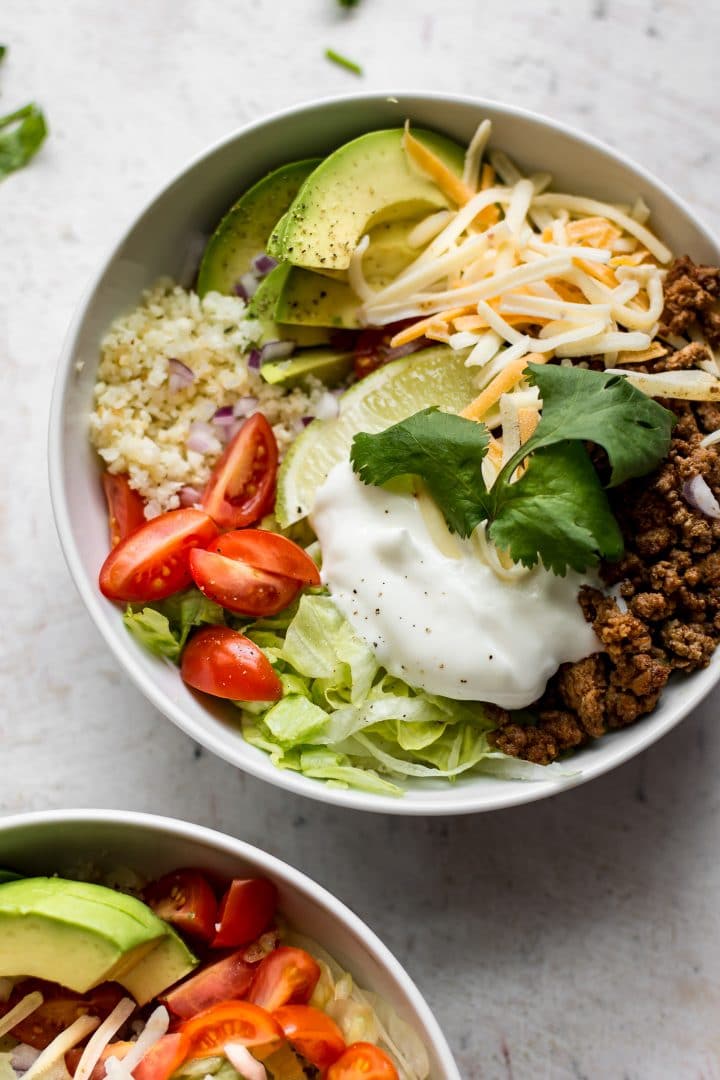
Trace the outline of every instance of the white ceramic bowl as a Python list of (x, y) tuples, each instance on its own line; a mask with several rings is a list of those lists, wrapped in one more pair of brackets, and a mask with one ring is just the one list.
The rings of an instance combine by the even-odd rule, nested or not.
[(195, 160), (152, 201), (107, 259), (75, 317), (59, 366), (52, 408), (49, 448), (51, 491), (59, 535), (72, 576), (100, 632), (135, 683), (160, 710), (197, 741), (235, 765), (267, 781), (319, 800), (361, 809), (404, 814), (451, 814), (495, 809), (542, 798), (606, 772), (636, 754), (669, 730), (705, 696), (720, 677), (720, 655), (707, 669), (668, 686), (656, 711), (632, 727), (605, 737), (574, 755), (571, 776), (526, 782), (477, 777), (460, 778), (454, 785), (416, 781), (402, 800), (333, 788), (291, 772), (275, 769), (263, 753), (247, 745), (230, 722), (233, 708), (199, 698), (184, 686), (176, 671), (139, 647), (122, 626), (120, 610), (100, 595), (96, 577), (107, 552), (107, 525), (96, 457), (86, 437), (100, 339), (114, 316), (137, 305), (141, 291), (162, 275), (183, 275), (200, 236), (208, 234), (237, 195), (268, 170), (292, 159), (319, 155), (367, 130), (401, 125), (406, 118), (466, 142), (484, 116), (493, 120), (493, 141), (528, 171), (550, 170), (557, 188), (619, 202), (631, 201), (640, 193), (652, 209), (654, 226), (673, 251), (712, 263), (720, 262), (720, 245), (687, 207), (659, 181), (618, 153), (549, 119), (493, 102), (431, 94), (361, 95), (303, 105), (262, 120), (225, 139)]
[(351, 910), (304, 874), (271, 855), (240, 840), (203, 827), (173, 819), (138, 813), (97, 810), (46, 811), (0, 819), (0, 865), (30, 874), (70, 874), (89, 864), (102, 871), (128, 868), (153, 878), (182, 866), (195, 866), (225, 876), (268, 876), (278, 885), (280, 908), (297, 930), (316, 940), (355, 978), (359, 985), (381, 995), (417, 1033), (427, 1049), (431, 1067), (430, 1080), (462, 1080), (449, 1047), (427, 1003), (400, 964), (378, 938)]

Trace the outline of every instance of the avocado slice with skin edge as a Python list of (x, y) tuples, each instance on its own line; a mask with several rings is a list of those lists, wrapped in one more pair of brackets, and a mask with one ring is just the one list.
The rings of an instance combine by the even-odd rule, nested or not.
[[(402, 145), (402, 128), (368, 132), (345, 144), (331, 154), (307, 177), (288, 210), (273, 232), (269, 246), (275, 257), (309, 269), (343, 270), (348, 268), (352, 253), (365, 231), (382, 221), (411, 217), (450, 207), (451, 203), (436, 184), (411, 163)], [(422, 129), (413, 129), (413, 135), (436, 154), (458, 176), (462, 175), (465, 149), (445, 136)]]
[(270, 341), (291, 340), (299, 347), (323, 345), (331, 343), (332, 331), (321, 327), (288, 326), (274, 322), (274, 311), (287, 274), (291, 268), (288, 264), (280, 264), (264, 278), (248, 306), (248, 317), (259, 320), (261, 328), (261, 334), (257, 344), (263, 345)]
[(322, 159), (309, 159), (284, 165), (265, 176), (244, 193), (225, 214), (207, 243), (198, 273), (197, 291), (201, 297), (212, 290), (230, 295), (234, 293), (235, 286), (244, 273), (249, 271), (254, 257), (266, 251), (270, 235), (275, 225), (291, 204), (302, 184)]
[(310, 377), (315, 377), (328, 386), (333, 386), (342, 381), (351, 371), (353, 364), (353, 352), (341, 352), (331, 349), (306, 349), (287, 359), (268, 362), (260, 368), (260, 376), (271, 385), (280, 385), (289, 388), (302, 384)]

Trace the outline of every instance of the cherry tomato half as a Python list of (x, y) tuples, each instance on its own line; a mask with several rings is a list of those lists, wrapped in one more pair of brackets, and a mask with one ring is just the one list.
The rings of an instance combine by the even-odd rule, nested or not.
[(189, 568), (189, 552), (196, 547), (206, 547), (217, 535), (218, 529), (207, 514), (192, 508), (186, 508), (167, 512), (149, 521), (119, 543), (110, 553), (101, 568), (99, 582), (101, 591), (108, 599), (141, 602), (165, 598), (189, 585), (192, 579)]
[(318, 1069), (325, 1070), (341, 1056), (346, 1048), (342, 1033), (337, 1024), (326, 1014), (320, 1010), (306, 1005), (286, 1005), (275, 1011), (274, 1016), (282, 1028), (286, 1038), (294, 1048), (308, 1061)]
[(190, 553), (190, 572), (197, 587), (209, 598), (229, 610), (246, 615), (257, 617), (273, 615), (289, 606), (301, 587), (297, 581), (290, 578), (256, 569), (242, 562), (211, 551), (196, 549)]
[(273, 1013), (286, 1004), (306, 1004), (310, 999), (321, 974), (320, 968), (316, 961), (304, 950), (287, 946), (281, 946), (275, 950), (261, 962), (248, 999)]
[[(187, 1058), (188, 1045), (184, 1036), (179, 1033), (172, 1033), (161, 1037), (150, 1049), (139, 1064), (133, 1070), (133, 1077), (137, 1080), (167, 1080)], [(117, 1041), (107, 1045), (103, 1050), (100, 1058), (90, 1075), (89, 1080), (102, 1080), (106, 1075), (105, 1061), (112, 1056), (121, 1061), (136, 1044), (129, 1041)], [(82, 1048), (73, 1048), (64, 1056), (69, 1073), (73, 1076), (82, 1054)]]
[(219, 928), (212, 942), (212, 947), (236, 947), (249, 944), (269, 928), (274, 919), (278, 900), (277, 889), (273, 882), (264, 878), (236, 879), (232, 881), (220, 904), (217, 919)]
[(12, 1028), (10, 1033), (21, 1042), (26, 1043), (41, 1051), (59, 1034), (82, 1015), (98, 1016), (103, 1021), (123, 997), (127, 996), (126, 992), (115, 983), (105, 983), (83, 995), (77, 994), (57, 984), (42, 980), (32, 979), (16, 983), (9, 999), (1, 1008), (4, 1014), (30, 992), (38, 989), (43, 995), (44, 1001), (32, 1014)]
[(302, 585), (319, 586), (321, 582), (319, 571), (309, 555), (298, 545), (282, 535), (263, 529), (248, 529), (226, 532), (210, 545), (210, 550), (232, 559), (239, 560), (258, 570), (287, 577)]
[(258, 965), (245, 961), (245, 951), (241, 949), (205, 967), (160, 998), (172, 1014), (183, 1019), (188, 1019), (200, 1012), (223, 1001), (244, 998), (251, 987)]
[(129, 485), (128, 477), (123, 474), (115, 475), (105, 471), (102, 477), (103, 490), (107, 501), (111, 543), (112, 548), (145, 523), (144, 501), (141, 495)]
[(181, 663), (181, 676), (186, 683), (196, 689), (217, 697), (247, 701), (276, 701), (282, 696), (282, 684), (267, 658), (255, 644), (238, 632), (223, 626), (209, 626), (196, 632), (183, 651)]
[(150, 885), (145, 891), (145, 900), (158, 916), (189, 936), (208, 942), (214, 934), (217, 904), (213, 890), (202, 874), (194, 870), (183, 869), (169, 873)]
[(188, 1041), (188, 1058), (193, 1059), (209, 1057), (221, 1053), (225, 1043), (236, 1042), (248, 1047), (275, 1047), (284, 1038), (282, 1028), (266, 1010), (248, 1002), (228, 1001), (219, 1003), (184, 1022), (178, 1030)]
[(229, 444), (213, 471), (201, 498), (200, 505), (222, 529), (231, 529), (253, 524), (260, 519), (270, 507), (274, 497), (278, 458), (277, 446), (271, 426), (261, 413), (255, 413), (243, 425)]
[(391, 1060), (382, 1050), (372, 1044), (361, 1042), (357, 1042), (350, 1046), (343, 1054), (329, 1069), (327, 1073), (327, 1080), (399, 1080), (398, 1072)]

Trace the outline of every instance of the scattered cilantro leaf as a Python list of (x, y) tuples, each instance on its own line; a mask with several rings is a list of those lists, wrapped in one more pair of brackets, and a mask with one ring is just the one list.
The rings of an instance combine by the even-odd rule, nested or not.
[[(564, 368), (557, 365), (528, 364), (529, 381), (538, 387), (543, 404), (542, 417), (534, 434), (519, 451), (514, 464), (539, 448), (567, 440), (589, 441), (604, 447), (613, 470), (609, 486), (615, 486), (633, 477), (646, 474), (666, 456), (675, 419), (674, 415), (631, 385), (625, 377), (577, 368)], [(508, 475), (512, 474), (515, 466), (508, 466)]]
[[(547, 568), (562, 576), (568, 567), (581, 571), (597, 563), (599, 557), (618, 559), (623, 551), (622, 537), (599, 478), (582, 443), (595, 442), (606, 450), (613, 470), (611, 485), (649, 472), (667, 455), (674, 415), (638, 391), (621, 377), (578, 368), (529, 364), (530, 378), (539, 387), (543, 402), (543, 416), (534, 434), (504, 467), (489, 492), (480, 470), (490, 439), (485, 425), (428, 408), (376, 435), (356, 434), (351, 451), (352, 466), (364, 482), (379, 485), (404, 474), (421, 476), (453, 531), (467, 537), (482, 520), (487, 520), (490, 539), (528, 567), (541, 560)], [(513, 482), (516, 469), (528, 457), (527, 469)]]
[(47, 134), (47, 125), (42, 111), (34, 104), (28, 105), (0, 119), (0, 179), (25, 166), (38, 151)]
[(325, 53), (325, 58), (331, 62), (336, 64), (356, 75), (363, 76), (363, 69), (359, 64), (331, 48), (326, 48)]
[(128, 605), (123, 617), (126, 628), (145, 648), (174, 662), (178, 661), (191, 630), (195, 627), (203, 625), (222, 625), (225, 621), (222, 607), (204, 596), (198, 589), (192, 588), (156, 603), (139, 608)]
[(622, 536), (596, 472), (584, 447), (579, 442), (564, 442), (538, 449), (532, 457), (525, 472), (515, 483), (503, 485), (494, 519), (489, 526), (489, 536), (498, 548), (507, 550), (514, 561), (532, 568), (540, 555), (546, 568), (563, 577), (567, 566), (581, 572), (597, 562), (598, 553), (611, 560), (619, 558), (624, 550)]
[(451, 529), (463, 536), (469, 535), (488, 514), (489, 500), (482, 476), (481, 467), (489, 442), (489, 434), (485, 426), (433, 408), (427, 408), (376, 435), (357, 434), (352, 444), (351, 459), (354, 468), (364, 482), (378, 486), (397, 476), (406, 475), (421, 475), (430, 493), (441, 508)]

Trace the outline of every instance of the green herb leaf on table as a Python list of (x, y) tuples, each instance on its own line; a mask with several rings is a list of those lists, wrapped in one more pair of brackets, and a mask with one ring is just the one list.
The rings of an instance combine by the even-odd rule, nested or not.
[(331, 48), (325, 49), (325, 58), (331, 62), (358, 76), (363, 76), (363, 69), (359, 64)]
[[(538, 386), (543, 402), (543, 415), (534, 434), (504, 466), (490, 492), (483, 481), (481, 466), (490, 439), (485, 425), (428, 408), (376, 435), (361, 433), (355, 437), (351, 451), (352, 466), (364, 482), (380, 485), (405, 474), (422, 477), (452, 530), (467, 537), (481, 521), (487, 520), (489, 536), (498, 547), (509, 551), (513, 559), (531, 567), (540, 559), (547, 568), (562, 576), (569, 567), (581, 571), (596, 564), (599, 558), (617, 559), (623, 552), (622, 538), (600, 480), (582, 443), (593, 442), (605, 448), (612, 468), (611, 485), (648, 472), (666, 456), (675, 416), (631, 386), (623, 377), (583, 369), (530, 364), (528, 378)], [(527, 470), (513, 482), (517, 467), (529, 456)]]
[(123, 617), (126, 628), (144, 647), (156, 655), (164, 657), (174, 662), (178, 661), (191, 630), (202, 625), (222, 625), (225, 621), (222, 607), (204, 596), (199, 590), (192, 588), (156, 603), (139, 608), (128, 605)]
[(47, 126), (43, 112), (34, 103), (28, 105), (0, 119), (0, 179), (26, 165), (39, 150), (47, 134)]

